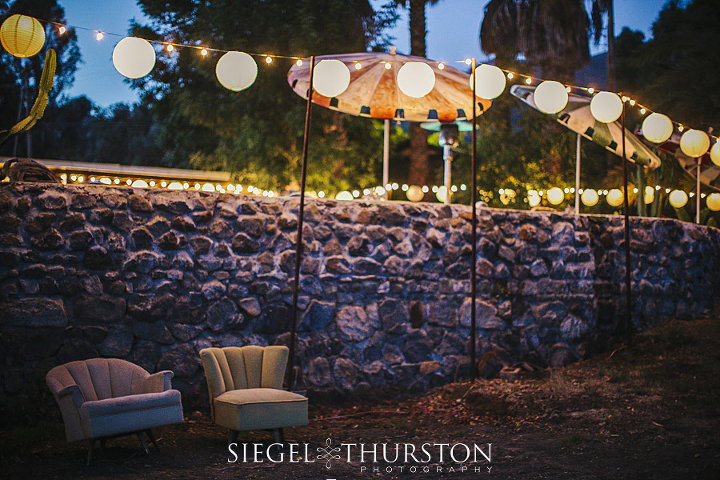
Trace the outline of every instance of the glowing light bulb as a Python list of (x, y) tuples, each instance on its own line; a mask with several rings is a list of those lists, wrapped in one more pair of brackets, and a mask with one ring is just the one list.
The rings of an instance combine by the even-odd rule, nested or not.
[(174, 46), (172, 44), (168, 44), (166, 47), (166, 49), (168, 52), (172, 52), (174, 50)]
[(507, 78), (512, 80), (514, 78), (514, 74), (512, 72), (508, 72), (507, 74)]
[(646, 109), (645, 108), (641, 108), (640, 113), (644, 115), (646, 113)]
[(267, 56), (265, 60), (266, 64), (271, 64), (273, 61), (272, 57), (268, 56)]
[(99, 41), (100, 41), (104, 38), (104, 34), (101, 32), (97, 32), (96, 36), (96, 40)]
[(201, 55), (203, 56), (207, 56), (208, 54), (208, 52), (206, 48), (202, 48), (201, 51)]
[(591, 87), (587, 89), (587, 90), (589, 94), (593, 94), (594, 92), (594, 88)]
[(363, 67), (362, 66), (360, 63), (356, 63), (355, 65), (355, 69), (358, 70), (359, 70)]
[(389, 63), (385, 63), (385, 69), (389, 69), (388, 70), (392, 68), (391, 64)]
[(303, 61), (300, 59), (299, 59), (296, 61), (296, 65), (299, 67), (303, 65)]
[(531, 85), (532, 81), (532, 79), (530, 78), (526, 78), (525, 82), (527, 85)]
[(59, 34), (62, 35), (65, 33), (66, 33), (66, 27), (64, 26), (60, 26), (58, 30)]
[(440, 70), (444, 70), (445, 69), (445, 65), (443, 63), (439, 63), (437, 68)]

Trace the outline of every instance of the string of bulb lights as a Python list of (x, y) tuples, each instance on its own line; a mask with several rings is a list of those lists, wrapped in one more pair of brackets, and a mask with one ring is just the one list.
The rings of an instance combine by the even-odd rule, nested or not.
[[(709, 152), (712, 162), (720, 167), (720, 143), (717, 138), (701, 130), (689, 129), (627, 96), (609, 91), (597, 91), (591, 87), (568, 85), (504, 69), (488, 64), (480, 64), (470, 76), (470, 86), (474, 82), (477, 97), (494, 100), (505, 91), (508, 81), (522, 82), (527, 85), (538, 85), (533, 96), (539, 110), (547, 114), (555, 114), (563, 110), (568, 102), (570, 93), (579, 92), (592, 97), (590, 103), (591, 113), (599, 122), (610, 123), (616, 121), (628, 106), (635, 108), (645, 117), (641, 127), (642, 134), (648, 141), (658, 144), (666, 142), (676, 130), (681, 134), (680, 149), (686, 156), (698, 159)], [(122, 38), (114, 47), (112, 58), (116, 71), (128, 78), (140, 78), (150, 73), (155, 65), (157, 53), (154, 45), (158, 45), (167, 55), (179, 48), (195, 49), (204, 58), (211, 52), (222, 54), (216, 65), (216, 76), (223, 87), (238, 92), (248, 88), (255, 82), (259, 70), (254, 56), (270, 65), (277, 58), (294, 60), (297, 66), (303, 66), (303, 57), (262, 53), (249, 53), (213, 48), (204, 43), (193, 45), (128, 36), (79, 26), (43, 21), (62, 36), (72, 29), (93, 32), (98, 42), (109, 36)], [(16, 14), (5, 20), (0, 28), (0, 39), (4, 48), (13, 55), (21, 58), (33, 56), (40, 51), (45, 41), (45, 32), (40, 19)], [(398, 70), (398, 87), (409, 96), (421, 97), (433, 90), (435, 74), (430, 64), (439, 70), (445, 69), (445, 63), (441, 62), (407, 62)], [(318, 93), (332, 98), (344, 92), (350, 82), (350, 68), (343, 62), (331, 59), (322, 59), (315, 67), (313, 86)], [(575, 190), (554, 187), (544, 191), (529, 190), (525, 201), (532, 206), (539, 205), (543, 194), (553, 206), (564, 202), (564, 195)], [(611, 206), (623, 195), (620, 189), (605, 190), (581, 189), (582, 201), (587, 207), (597, 204), (597, 197), (604, 195)], [(448, 194), (444, 186), (412, 186), (402, 185), (402, 189), (411, 199), (432, 190), (440, 198)], [(678, 209), (695, 193), (665, 189), (670, 195), (670, 203)], [(192, 186), (177, 182), (170, 182), (160, 188), (181, 189), (193, 188), (209, 192), (210, 187), (198, 184)], [(712, 211), (720, 210), (720, 194), (712, 193), (705, 200)], [(375, 194), (379, 189), (392, 191), (391, 185), (363, 189)], [(655, 191), (649, 186), (646, 195), (646, 203), (651, 203)], [(250, 193), (261, 191), (267, 196), (274, 196), (273, 190), (260, 190), (255, 187)], [(349, 193), (352, 198), (360, 198), (359, 189)], [(471, 58), (451, 63), (473, 64)], [(363, 67), (360, 62), (354, 62), (352, 68), (359, 69)], [(393, 68), (392, 61), (385, 61), (385, 68)], [(500, 189), (498, 194), (507, 198), (507, 193)], [(212, 191), (229, 190), (215, 186)], [(144, 180), (127, 181), (131, 185)], [(137, 184), (141, 187), (158, 187), (150, 184), (145, 186)], [(319, 192), (318, 197), (324, 197), (324, 192)]]

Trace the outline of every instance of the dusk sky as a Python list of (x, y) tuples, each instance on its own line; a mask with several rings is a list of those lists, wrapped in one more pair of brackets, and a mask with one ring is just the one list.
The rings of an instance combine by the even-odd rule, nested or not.
[[(437, 5), (427, 7), (427, 31), (428, 58), (449, 62), (475, 57), (480, 61), (487, 58), (480, 50), (478, 38), (479, 28), (487, 0), (442, 0)], [(123, 80), (122, 76), (113, 67), (111, 58), (113, 47), (121, 38), (108, 35), (101, 41), (96, 41), (94, 32), (78, 30), (77, 34), (83, 62), (78, 70), (73, 88), (68, 92), (70, 96), (86, 95), (99, 106), (105, 107), (118, 102), (135, 102), (138, 97)], [(73, 26), (125, 35), (133, 18), (142, 23), (145, 19), (135, 0), (60, 0), (60, 4), (64, 7), (68, 23)], [(643, 31), (647, 37), (651, 37), (651, 27), (666, 0), (615, 0), (616, 35), (624, 26)], [(409, 53), (409, 37), (407, 11), (401, 8), (401, 19), (391, 32), (399, 53)], [(593, 53), (605, 51), (605, 43), (592, 48)], [(376, 8), (387, 0), (370, 0)], [(207, 43), (212, 46), (212, 40), (208, 39)], [(275, 52), (282, 55), (288, 52)]]

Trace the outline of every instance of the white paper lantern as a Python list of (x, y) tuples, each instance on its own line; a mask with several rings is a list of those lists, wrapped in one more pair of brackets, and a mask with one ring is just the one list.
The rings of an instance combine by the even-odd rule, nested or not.
[(624, 203), (624, 196), (623, 192), (619, 189), (611, 189), (608, 193), (606, 197), (607, 202), (610, 206), (617, 207)]
[(706, 201), (707, 207), (712, 211), (719, 211), (720, 209), (720, 193), (711, 193), (711, 194), (707, 196)]
[(654, 200), (655, 190), (654, 188), (650, 186), (646, 186), (645, 189), (644, 200), (646, 204), (652, 204)]
[(527, 197), (529, 206), (532, 207), (538, 206), (541, 202), (541, 199), (537, 191), (533, 190), (532, 190), (528, 192), (528, 196)]
[(695, 158), (700, 157), (707, 153), (710, 146), (710, 140), (706, 133), (698, 130), (691, 129), (685, 132), (682, 136), (680, 142), (680, 148), (685, 155)]
[(716, 142), (710, 150), (710, 157), (712, 162), (716, 165), (720, 166), (720, 141), (716, 141)]
[(617, 120), (621, 115), (623, 107), (622, 101), (618, 95), (614, 93), (603, 91), (605, 92), (600, 92), (592, 98), (590, 105), (591, 113), (595, 119), (603, 123), (611, 123)]
[(564, 201), (564, 195), (563, 190), (558, 187), (553, 187), (547, 191), (547, 197), (549, 202), (554, 205), (558, 205)]
[(665, 115), (657, 113), (653, 113), (644, 119), (642, 126), (642, 135), (648, 140), (655, 143), (662, 143), (668, 140), (672, 134), (673, 130), (673, 126), (671, 120)]
[(440, 186), (437, 191), (436, 193), (436, 197), (439, 202), (445, 202), (447, 198), (448, 194), (447, 188), (444, 186)]
[(156, 54), (154, 49), (150, 43), (144, 39), (133, 37), (127, 37), (118, 42), (114, 49), (112, 57), (114, 66), (119, 73), (128, 78), (134, 79), (142, 77), (146, 75), (153, 69), (156, 59)]
[(565, 86), (558, 82), (554, 81), (543, 81), (536, 89), (534, 93), (534, 101), (539, 110), (547, 114), (554, 114), (559, 112), (565, 108), (568, 102), (568, 94)]
[(684, 207), (687, 203), (688, 199), (688, 195), (684, 191), (678, 190), (673, 190), (669, 196), (669, 201), (672, 206), (676, 208), (680, 208)]
[(23, 15), (15, 14), (6, 19), (0, 27), (0, 42), (5, 49), (12, 55), (19, 58), (23, 58), (30, 57), (38, 53), (42, 48), (45, 42), (45, 32), (41, 23), (35, 18)]
[(407, 198), (411, 201), (415, 202), (419, 202), (424, 198), (424, 194), (421, 187), (414, 185), (410, 185), (406, 193)]
[(406, 95), (413, 98), (420, 98), (428, 94), (433, 90), (435, 83), (435, 75), (433, 70), (428, 64), (421, 62), (408, 62), (403, 65), (398, 72), (397, 77), (398, 88)]
[(354, 199), (353, 194), (347, 191), (342, 191), (338, 193), (337, 193), (335, 197), (336, 200), (347, 201), (351, 201)]
[(216, 76), (223, 87), (236, 92), (243, 90), (251, 86), (255, 81), (257, 77), (258, 69), (256, 62), (251, 56), (243, 52), (232, 51), (223, 55), (219, 60), (216, 66)]
[(144, 180), (140, 179), (138, 179), (134, 181), (131, 186), (134, 188), (149, 188), (149, 184)]
[(502, 70), (495, 66), (484, 64), (477, 67), (474, 73), (470, 77), (470, 87), (472, 88), (474, 80), (475, 82), (476, 96), (484, 99), (491, 100), (503, 93), (506, 85), (506, 77)]
[(598, 203), (599, 197), (596, 191), (592, 189), (585, 189), (581, 195), (581, 199), (584, 205), (589, 206), (593, 206)]
[(313, 80), (313, 89), (322, 95), (330, 98), (338, 96), (346, 90), (350, 82), (350, 71), (344, 63), (338, 60), (330, 59), (326, 59), (321, 61), (314, 67)]

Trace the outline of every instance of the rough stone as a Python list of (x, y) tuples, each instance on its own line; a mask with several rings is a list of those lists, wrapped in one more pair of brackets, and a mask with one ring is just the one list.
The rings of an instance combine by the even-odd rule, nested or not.
[(4, 302), (3, 308), (0, 308), (0, 324), (4, 326), (50, 327), (65, 327), (68, 323), (67, 316), (63, 301), (58, 299), (40, 298), (23, 298)]
[(207, 323), (210, 329), (214, 332), (224, 332), (231, 329), (243, 321), (243, 316), (239, 312), (237, 305), (230, 299), (225, 297), (210, 306), (207, 315)]
[(90, 295), (84, 294), (78, 296), (74, 305), (74, 313), (76, 318), (85, 323), (113, 323), (119, 321), (124, 317), (127, 307), (127, 303), (125, 299), (106, 295)]
[(344, 306), (338, 312), (336, 318), (336, 323), (339, 335), (341, 339), (352, 342), (358, 342), (368, 338), (372, 335), (373, 330), (368, 321), (366, 312), (362, 307), (356, 306)]
[(299, 323), (298, 329), (304, 331), (323, 330), (330, 324), (335, 316), (336, 307), (334, 303), (320, 301), (312, 299), (309, 304)]
[(165, 370), (170, 370), (174, 372), (175, 377), (186, 378), (192, 378), (199, 369), (200, 365), (199, 357), (193, 348), (186, 344), (182, 344), (168, 351), (161, 356), (157, 366), (158, 371)]

